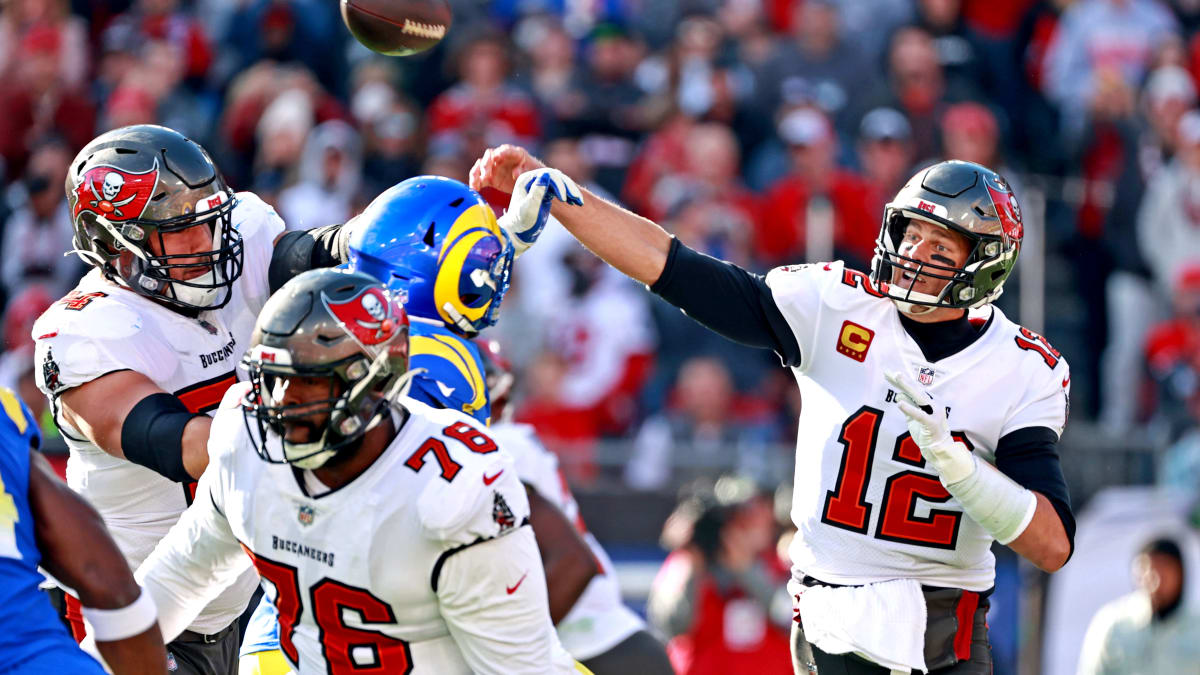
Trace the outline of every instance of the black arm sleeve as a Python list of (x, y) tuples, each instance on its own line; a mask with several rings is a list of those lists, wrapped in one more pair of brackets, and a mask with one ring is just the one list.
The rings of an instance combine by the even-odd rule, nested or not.
[(678, 239), (672, 239), (663, 273), (649, 289), (706, 327), (727, 338), (750, 346), (775, 350), (786, 366), (798, 366), (801, 361), (800, 348), (791, 330), (776, 304), (763, 276), (751, 273), (733, 264), (704, 255), (681, 244)]
[(268, 270), (268, 281), (272, 293), (297, 274), (312, 269), (336, 266), (349, 261), (349, 240), (352, 229), (342, 224), (336, 224), (304, 231), (293, 231), (285, 232), (274, 247)]
[(1030, 427), (1011, 432), (1000, 439), (995, 453), (997, 469), (1027, 489), (1040, 493), (1048, 499), (1061, 520), (1069, 541), (1071, 554), (1073, 554), (1076, 525), (1071, 507), (1069, 494), (1056, 449), (1057, 437), (1053, 430), (1045, 427)]
[(175, 482), (187, 483), (193, 480), (184, 467), (182, 441), (185, 427), (192, 418), (203, 414), (190, 412), (176, 396), (165, 393), (155, 393), (144, 398), (136, 404), (127, 415), (122, 425), (121, 438), (122, 449), (126, 458), (130, 461), (150, 469)]

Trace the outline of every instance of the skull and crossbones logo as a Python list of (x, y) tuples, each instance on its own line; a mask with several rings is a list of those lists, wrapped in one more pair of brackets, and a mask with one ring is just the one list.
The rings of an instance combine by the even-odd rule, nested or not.
[(112, 213), (119, 217), (125, 216), (120, 208), (126, 205), (137, 197), (137, 192), (122, 200), (118, 201), (114, 200), (125, 185), (125, 178), (120, 173), (110, 172), (103, 178), (101, 189), (103, 196), (97, 191), (95, 182), (91, 183), (92, 192), (96, 199), (91, 202), (91, 206), (95, 207), (106, 213)]

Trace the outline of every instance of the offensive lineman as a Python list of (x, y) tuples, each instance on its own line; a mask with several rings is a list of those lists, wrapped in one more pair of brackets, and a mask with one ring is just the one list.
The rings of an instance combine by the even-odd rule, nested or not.
[[(191, 500), (189, 485), (207, 465), (208, 414), (237, 379), (233, 367), (247, 347), (256, 316), (272, 290), (301, 270), (344, 262), (348, 229), (337, 226), (284, 234), (284, 224), (272, 208), (250, 192), (233, 194), (202, 147), (169, 128), (139, 124), (104, 133), (81, 150), (71, 165), (65, 187), (75, 229), (74, 252), (94, 267), (69, 294), (41, 316), (34, 326), (38, 386), (47, 397), (71, 453), (67, 471), (68, 484), (97, 507), (132, 568), (141, 563)], [(249, 570), (168, 646), (180, 673), (227, 673), (236, 671), (238, 638), (236, 621), (252, 594), (256, 576)], [(78, 640), (84, 636), (76, 599), (67, 597), (67, 610)]]
[(573, 662), (558, 643), (548, 613), (543, 571), (528, 520), (528, 504), (510, 458), (470, 417), (400, 398), (408, 381), (408, 318), (379, 282), (362, 273), (329, 269), (302, 273), (270, 298), (259, 317), (246, 358), (251, 382), (231, 388), (212, 423), (210, 469), (202, 476), (194, 503), (136, 573), (157, 604), (164, 636), (174, 636), (217, 593), (253, 564), (279, 613), (280, 645), (289, 663), (301, 673), (350, 673), (366, 668), (382, 673), (523, 673), (574, 672)]
[[(493, 413), (497, 418), (488, 431), (513, 457), (517, 473), (530, 495), (555, 505), (567, 518), (573, 520), (576, 529), (588, 546), (599, 570), (556, 627), (560, 639), (567, 651), (596, 675), (617, 675), (625, 673), (644, 675), (672, 675), (674, 671), (663, 645), (649, 633), (643, 620), (623, 604), (614, 566), (602, 546), (588, 530), (566, 480), (559, 469), (557, 457), (542, 445), (532, 425), (512, 422), (508, 404), (514, 384), (514, 377), (494, 341), (479, 342), (485, 366)], [(535, 511), (533, 515), (535, 534), (540, 524)]]
[[(989, 673), (992, 667), (985, 618), (994, 578), (993, 539), (1051, 573), (1071, 556), (1074, 521), (1055, 447), (1067, 418), (1070, 377), (1066, 360), (1040, 336), (1009, 321), (992, 303), (1015, 264), (1023, 233), (1019, 206), (1003, 178), (983, 166), (951, 160), (920, 171), (886, 207), (870, 277), (836, 263), (780, 267), (763, 277), (691, 250), (653, 223), (587, 193), (582, 208), (555, 204), (552, 212), (588, 249), (716, 332), (741, 342), (775, 350), (795, 374), (802, 394), (792, 515), (798, 531), (791, 546), (794, 606), (793, 665), (795, 672), (870, 674), (915, 670), (938, 674)], [(520, 147), (490, 148), (471, 170), (471, 186), (513, 190), (514, 178), (543, 165)]]
[[(486, 426), (491, 418), (490, 397), (484, 366), (475, 344), (466, 338), (495, 323), (508, 283), (508, 272), (514, 249), (524, 251), (536, 238), (536, 227), (524, 241), (503, 231), (490, 206), (474, 191), (460, 181), (434, 176), (418, 176), (406, 180), (381, 193), (353, 222), (347, 269), (366, 272), (385, 285), (394, 296), (402, 298), (410, 323), (410, 369), (413, 373), (407, 396), (428, 405), (463, 412)], [(555, 624), (565, 616), (599, 570), (591, 550), (560, 510), (536, 492), (529, 492), (530, 516), (547, 580), (550, 615)], [(241, 646), (241, 675), (280, 675), (288, 670), (281, 654), (275, 608), (264, 598), (254, 613)], [(543, 202), (557, 197), (552, 188), (513, 196), (512, 210), (531, 208), (549, 213)]]

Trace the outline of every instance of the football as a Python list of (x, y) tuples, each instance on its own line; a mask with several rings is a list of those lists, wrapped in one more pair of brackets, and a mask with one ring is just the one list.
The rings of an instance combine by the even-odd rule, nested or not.
[(340, 5), (342, 17), (348, 29), (361, 44), (378, 53), (395, 56), (411, 55), (431, 48), (443, 39), (452, 24), (452, 13), (447, 0), (341, 0)]

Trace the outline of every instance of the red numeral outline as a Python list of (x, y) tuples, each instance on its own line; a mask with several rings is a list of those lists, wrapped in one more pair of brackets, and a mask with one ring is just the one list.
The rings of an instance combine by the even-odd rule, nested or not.
[[(951, 549), (955, 547), (962, 518), (962, 512), (931, 508), (928, 516), (915, 516), (918, 498), (935, 503), (945, 503), (951, 498), (936, 475), (912, 470), (906, 470), (888, 477), (881, 500), (882, 508), (874, 536), (879, 539), (933, 548)], [(843, 423), (838, 440), (845, 446), (835, 489), (828, 492), (821, 520), (830, 525), (867, 535), (872, 505), (866, 498), (877, 439), (883, 412), (864, 405)], [(925, 460), (909, 432), (896, 439), (892, 455), (892, 460), (918, 468), (925, 468)], [(962, 432), (953, 432), (953, 437), (973, 451), (973, 446)]]
[(1034, 351), (1040, 355), (1048, 367), (1054, 369), (1061, 358), (1061, 353), (1057, 350), (1053, 348), (1045, 338), (1023, 327), (1019, 329), (1020, 334), (1014, 338), (1016, 345), (1023, 350), (1027, 350)]
[[(392, 608), (367, 590), (346, 585), (325, 577), (311, 588), (313, 615), (319, 630), (319, 639), (329, 675), (355, 674), (360, 675), (403, 675), (411, 672), (413, 668), (411, 653), (408, 643), (377, 631), (348, 627), (341, 618), (346, 610), (358, 615), (360, 622), (375, 624), (395, 624), (396, 620)], [(371, 651), (373, 657), (371, 665), (358, 665), (351, 654), (361, 647)]]
[(842, 284), (852, 287), (859, 288), (868, 294), (875, 297), (882, 298), (886, 296), (879, 289), (872, 285), (869, 277), (864, 273), (860, 271), (847, 268), (843, 270)]
[(81, 311), (96, 298), (103, 297), (107, 297), (107, 293), (103, 292), (91, 292), (86, 294), (76, 290), (72, 290), (59, 302), (64, 305), (66, 310)]
[(845, 447), (834, 491), (827, 492), (821, 520), (827, 524), (863, 534), (867, 533), (870, 516), (873, 505), (866, 500), (866, 493), (874, 457), (875, 443), (884, 412), (864, 405), (843, 423), (838, 440)]
[(439, 466), (442, 478), (448, 482), (452, 481), (463, 466), (452, 459), (445, 444), (440, 439), (428, 438), (405, 462), (406, 466), (416, 472), (420, 471), (425, 464), (425, 455), (432, 451)]
[(461, 422), (448, 426), (442, 432), (449, 437), (461, 442), (474, 452), (481, 454), (487, 454), (495, 451), (499, 448), (492, 439), (474, 427), (466, 423)]
[(265, 579), (275, 587), (276, 593), (274, 604), (278, 613), (280, 648), (293, 664), (299, 664), (299, 655), (292, 639), (303, 606), (299, 593), (298, 572), (296, 567), (276, 562), (252, 553), (247, 549), (261, 578)]
[[(394, 673), (405, 675), (413, 669), (410, 647), (407, 642), (386, 635), (381, 632), (346, 626), (342, 618), (343, 611), (348, 610), (357, 614), (363, 623), (396, 624), (394, 612), (390, 606), (364, 589), (355, 588), (328, 578), (324, 578), (310, 589), (313, 616), (329, 675), (381, 675)], [(300, 667), (299, 653), (292, 639), (303, 608), (297, 568), (253, 553), (243, 546), (261, 577), (273, 585), (277, 591), (274, 603), (278, 613), (280, 648), (293, 665)], [(375, 656), (372, 665), (362, 666), (355, 663), (352, 654), (359, 647), (369, 648)]]

